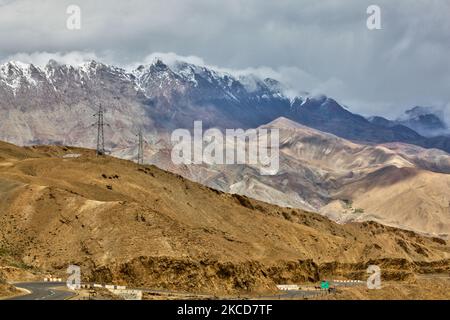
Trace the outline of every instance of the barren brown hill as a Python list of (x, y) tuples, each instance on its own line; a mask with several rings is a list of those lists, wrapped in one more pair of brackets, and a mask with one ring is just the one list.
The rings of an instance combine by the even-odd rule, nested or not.
[(353, 221), (360, 221), (370, 220), (405, 229), (409, 229), (425, 234), (431, 232), (435, 235), (448, 239), (450, 234), (450, 175), (438, 173), (412, 168), (399, 168), (391, 166), (377, 170), (358, 180), (345, 186), (336, 193), (336, 197), (342, 199), (351, 199), (350, 202), (336, 201), (322, 208), (322, 212), (328, 214), (337, 220), (345, 221), (349, 219)]
[(401, 279), (411, 272), (445, 272), (449, 270), (450, 247), (443, 239), (423, 237), (414, 233), (370, 222), (339, 225), (322, 216), (297, 209), (282, 208), (237, 195), (222, 193), (151, 166), (140, 166), (132, 162), (109, 157), (96, 157), (93, 151), (67, 147), (40, 147), (20, 148), (1, 142), (0, 147), (0, 245), (3, 264), (13, 261), (31, 270), (63, 275), (69, 263), (80, 265), (85, 280), (196, 292), (225, 293), (273, 291), (277, 283), (290, 283), (302, 281), (316, 281), (325, 276), (366, 277), (365, 270), (368, 264), (380, 264), (386, 279)]
[[(179, 174), (189, 179), (226, 192), (239, 194), (281, 206), (297, 208), (321, 213), (338, 222), (361, 221), (374, 221), (388, 225), (448, 239), (450, 235), (450, 154), (434, 149), (428, 149), (400, 143), (369, 145), (352, 142), (328, 133), (321, 132), (284, 118), (280, 118), (261, 128), (279, 129), (280, 139), (280, 169), (276, 175), (261, 175), (258, 165), (173, 165), (170, 159), (170, 147), (163, 148), (162, 137), (159, 151), (148, 150), (147, 159), (160, 168)], [(229, 145), (234, 146), (234, 138)]]

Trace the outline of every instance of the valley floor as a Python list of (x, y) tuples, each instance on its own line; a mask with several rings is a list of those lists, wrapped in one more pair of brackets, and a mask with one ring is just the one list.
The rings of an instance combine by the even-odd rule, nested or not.
[(338, 300), (450, 300), (450, 294), (449, 288), (450, 284), (450, 275), (443, 277), (418, 277), (416, 281), (410, 282), (383, 282), (380, 290), (370, 290), (365, 286), (344, 288), (340, 288), (335, 295), (330, 295), (318, 297), (317, 299)]

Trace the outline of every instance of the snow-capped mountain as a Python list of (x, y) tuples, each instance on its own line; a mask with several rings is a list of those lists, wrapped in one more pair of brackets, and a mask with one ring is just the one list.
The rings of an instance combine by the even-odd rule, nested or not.
[(405, 111), (404, 114), (399, 117), (395, 120), (389, 120), (380, 116), (369, 117), (368, 119), (372, 124), (376, 124), (383, 127), (391, 128), (395, 127), (399, 128), (400, 126), (404, 127), (404, 131), (414, 131), (425, 137), (441, 139), (446, 137), (441, 137), (449, 134), (450, 130), (444, 119), (445, 118), (443, 110), (437, 109), (438, 108), (417, 106)]
[(147, 98), (144, 102), (149, 108), (149, 112), (156, 112), (159, 119), (165, 120), (168, 127), (178, 126), (191, 127), (194, 119), (203, 120), (205, 126), (231, 127), (254, 127), (260, 124), (271, 120), (280, 113), (288, 113), (290, 109), (290, 100), (281, 94), (276, 85), (278, 81), (271, 79), (258, 79), (252, 76), (242, 77), (236, 77), (230, 74), (183, 62), (178, 62), (170, 67), (160, 60), (156, 60), (152, 65), (138, 67), (133, 73), (139, 86), (144, 92)]
[(113, 107), (108, 109), (111, 124), (116, 126), (115, 130), (120, 132), (114, 139), (110, 148), (134, 137), (134, 129), (130, 120), (131, 115), (140, 119), (143, 114), (142, 108), (138, 107), (139, 92), (136, 88), (134, 78), (123, 70), (92, 61), (77, 67), (59, 64), (54, 61), (50, 61), (47, 65), (43, 67), (14, 62), (7, 63), (0, 67), (0, 112), (2, 119), (0, 123), (0, 139), (24, 145), (42, 143), (72, 144), (76, 145), (93, 146), (95, 139), (90, 131), (91, 125), (95, 120), (92, 116), (97, 110), (99, 103)]
[(427, 136), (435, 136), (449, 133), (449, 128), (444, 120), (444, 115), (442, 111), (438, 109), (430, 107), (425, 107), (417, 106), (413, 108), (406, 111), (404, 115), (396, 121), (414, 130), (422, 135)]
[(283, 84), (273, 79), (261, 79), (254, 75), (235, 75), (208, 67), (178, 61), (169, 65), (158, 59), (148, 65), (142, 65), (131, 71), (94, 61), (75, 66), (60, 64), (51, 60), (43, 67), (17, 62), (10, 62), (0, 66), (0, 114), (2, 118), (0, 125), (0, 139), (18, 144), (49, 143), (71, 144), (93, 147), (96, 135), (91, 125), (94, 120), (93, 116), (101, 103), (107, 112), (106, 119), (110, 125), (107, 129), (109, 148), (121, 153), (135, 143), (135, 133), (142, 128), (147, 136), (156, 137), (156, 131), (168, 132), (176, 128), (192, 128), (193, 120), (202, 120), (204, 127), (235, 128), (254, 128), (280, 117), (284, 117), (305, 125), (352, 140), (368, 142), (405, 142), (427, 147), (437, 147), (450, 152), (450, 140), (444, 137), (428, 139), (413, 130), (401, 125), (387, 126), (369, 121), (363, 117), (352, 113), (331, 98), (323, 95), (315, 96), (308, 95), (290, 98), (283, 93)]

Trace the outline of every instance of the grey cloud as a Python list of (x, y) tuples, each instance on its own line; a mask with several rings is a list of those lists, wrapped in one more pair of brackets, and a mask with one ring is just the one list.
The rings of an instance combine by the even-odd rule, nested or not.
[[(275, 1), (241, 0), (218, 1), (204, 0), (127, 1), (95, 0), (28, 0), (4, 1), (0, 2), (0, 60), (12, 56), (42, 58), (42, 52), (51, 52), (68, 61), (94, 56), (109, 62), (126, 66), (145, 61), (146, 57), (153, 52), (174, 52), (180, 55), (201, 57), (208, 64), (235, 70), (254, 70), (283, 78), (293, 90), (325, 93), (336, 98), (354, 111), (368, 115), (379, 114), (394, 117), (412, 105), (435, 105), (448, 109), (450, 98), (450, 2), (443, 0), (392, 1), (386, 0), (327, 0), (317, 1), (279, 0)], [(78, 4), (82, 10), (82, 28), (79, 32), (66, 30), (66, 9), (69, 4)], [(371, 3), (381, 6), (382, 30), (369, 31), (366, 27), (366, 9)]]

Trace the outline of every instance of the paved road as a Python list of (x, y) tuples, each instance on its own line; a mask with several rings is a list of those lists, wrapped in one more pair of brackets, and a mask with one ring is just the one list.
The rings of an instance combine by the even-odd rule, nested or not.
[(306, 298), (310, 298), (328, 294), (326, 293), (328, 292), (317, 290), (288, 290), (290, 291), (285, 291), (277, 295), (262, 296), (258, 296), (257, 299), (265, 299), (269, 300), (276, 299), (291, 299)]
[(419, 279), (449, 279), (450, 277), (450, 273), (441, 273), (439, 274), (418, 274), (415, 276)]
[[(17, 287), (25, 289), (32, 293), (25, 295), (8, 299), (11, 300), (64, 300), (75, 295), (75, 293), (68, 291), (64, 290), (66, 284), (59, 282), (32, 282), (28, 283), (18, 283), (13, 285)], [(60, 287), (60, 289), (57, 288)]]

